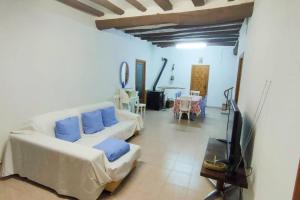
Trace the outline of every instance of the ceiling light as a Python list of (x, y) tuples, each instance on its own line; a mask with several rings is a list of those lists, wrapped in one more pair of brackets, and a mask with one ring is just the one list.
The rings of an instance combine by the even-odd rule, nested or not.
[(207, 44), (203, 42), (198, 42), (200, 43), (182, 43), (176, 44), (176, 48), (185, 49), (198, 49), (207, 47)]

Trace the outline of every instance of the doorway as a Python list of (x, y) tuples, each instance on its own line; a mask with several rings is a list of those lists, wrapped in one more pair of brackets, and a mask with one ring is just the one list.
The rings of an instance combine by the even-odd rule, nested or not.
[(200, 91), (200, 96), (206, 96), (208, 91), (209, 72), (209, 65), (192, 65), (191, 75), (191, 79), (190, 90), (193, 90)]
[(237, 77), (236, 85), (235, 96), (235, 102), (238, 103), (240, 89), (240, 85), (241, 81), (242, 73), (243, 66), (244, 56), (242, 55), (239, 60), (238, 70)]
[(142, 103), (146, 103), (146, 96), (145, 83), (146, 65), (146, 61), (142, 60), (136, 59), (136, 67), (135, 74), (136, 72), (135, 81), (135, 90), (138, 91), (139, 97), (139, 101)]

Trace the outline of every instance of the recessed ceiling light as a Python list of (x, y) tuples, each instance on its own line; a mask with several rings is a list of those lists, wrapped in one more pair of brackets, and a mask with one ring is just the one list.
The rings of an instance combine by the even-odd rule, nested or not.
[(197, 43), (180, 43), (176, 44), (176, 48), (183, 49), (198, 49), (207, 47), (207, 44), (203, 42), (199, 42)]

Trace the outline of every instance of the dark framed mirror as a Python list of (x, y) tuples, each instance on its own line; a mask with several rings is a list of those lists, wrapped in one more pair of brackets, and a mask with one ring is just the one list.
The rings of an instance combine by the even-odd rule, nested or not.
[(121, 87), (124, 88), (126, 88), (124, 87), (128, 84), (129, 76), (129, 66), (127, 62), (125, 61), (121, 63), (120, 68), (120, 79)]

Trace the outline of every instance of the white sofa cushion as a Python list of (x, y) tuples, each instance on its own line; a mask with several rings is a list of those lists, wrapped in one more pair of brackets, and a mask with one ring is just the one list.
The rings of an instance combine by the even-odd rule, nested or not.
[[(80, 120), (80, 131), (82, 136), (83, 136), (83, 132), (81, 120), (81, 113), (93, 111), (99, 109), (110, 107), (115, 105), (111, 102), (104, 102), (100, 103), (94, 104), (89, 105), (81, 106), (75, 108), (59, 111), (52, 112), (40, 115), (35, 117), (31, 119), (30, 123), (30, 127), (31, 125), (34, 131), (35, 130), (45, 134), (49, 136), (55, 137), (54, 126), (55, 128), (55, 122), (59, 120), (65, 119), (65, 118), (74, 116), (78, 116)], [(120, 121), (124, 120), (118, 118), (119, 122)], [(117, 118), (118, 116), (116, 112)]]
[[(55, 126), (55, 122), (59, 120), (66, 119), (64, 118), (76, 116), (80, 117), (80, 116), (79, 112), (75, 109), (71, 109), (67, 110), (59, 111), (47, 113), (39, 116), (37, 116), (31, 119), (31, 125), (33, 129), (41, 133), (45, 134), (49, 136), (55, 137), (55, 132), (54, 130)], [(80, 128), (82, 131), (81, 122), (80, 124)]]
[(113, 162), (109, 162), (107, 158), (105, 156), (105, 164), (106, 172), (110, 177), (112, 180), (113, 181), (118, 181), (126, 177), (126, 176), (131, 170), (133, 166), (133, 163), (140, 157), (141, 153), (141, 151), (140, 146), (133, 144), (130, 143), (130, 151), (115, 161)]
[[(83, 146), (92, 147), (100, 143), (108, 138), (114, 138), (124, 140), (128, 138), (128, 137), (135, 128), (136, 124), (134, 121), (122, 121), (111, 127), (106, 128), (98, 133), (92, 134), (87, 134), (77, 141), (75, 143), (83, 145)], [(130, 151), (115, 161), (110, 163), (105, 156), (105, 163), (106, 173), (111, 177), (113, 181), (117, 181), (123, 179), (130, 171), (132, 167), (134, 161), (140, 157), (140, 147), (136, 145), (130, 144)]]
[(136, 125), (134, 121), (121, 121), (111, 127), (107, 127), (103, 130), (99, 132), (92, 134), (83, 134), (81, 138), (80, 139), (76, 141), (76, 143), (91, 147), (92, 147), (97, 144), (98, 144), (108, 138), (114, 138), (118, 139), (125, 140), (132, 136), (133, 133)]
[[(132, 167), (134, 161), (138, 159), (140, 157), (141, 151), (139, 146), (138, 145), (130, 144), (130, 151), (115, 161), (111, 162), (104, 156), (106, 173), (108, 174), (113, 181), (118, 181), (124, 178), (130, 171)], [(113, 137), (112, 133), (113, 134), (116, 132), (111, 131), (110, 132), (111, 134), (105, 133), (105, 134), (100, 133), (90, 134), (83, 137), (79, 140), (74, 143), (79, 144), (80, 144), (84, 146), (91, 147), (95, 145), (100, 143), (109, 137)], [(103, 130), (106, 131), (108, 130)]]

